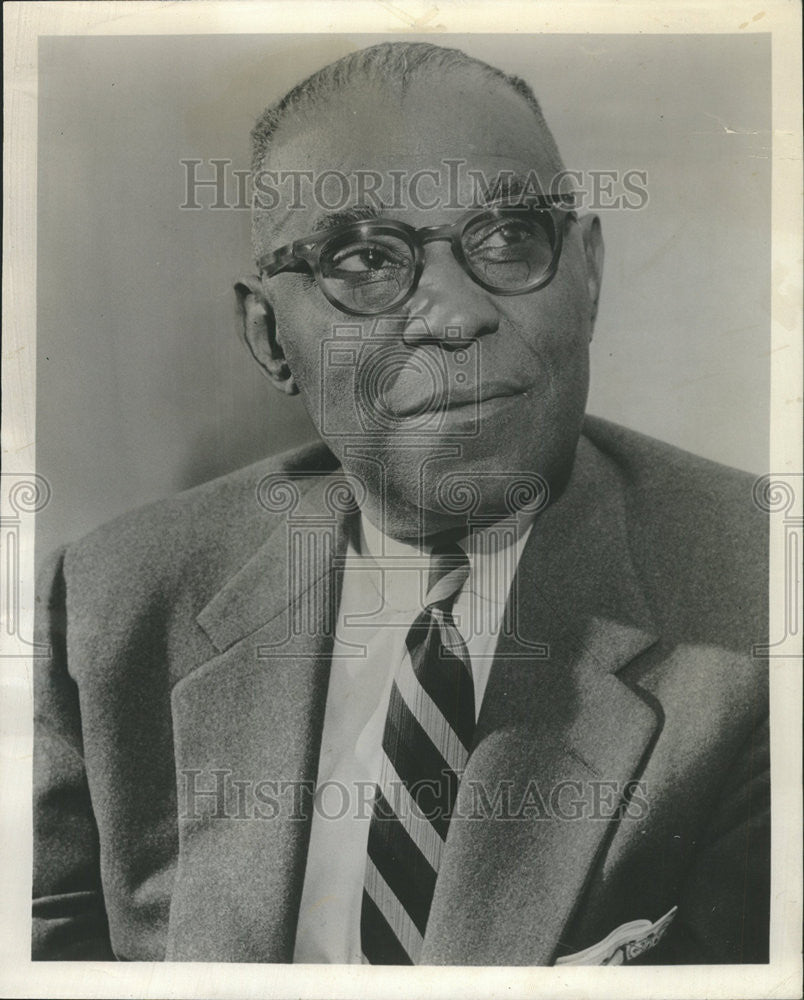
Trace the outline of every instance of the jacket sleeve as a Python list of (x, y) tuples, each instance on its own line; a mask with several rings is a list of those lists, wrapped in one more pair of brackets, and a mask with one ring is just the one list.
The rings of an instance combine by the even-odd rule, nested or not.
[(34, 659), (33, 824), (34, 828), (32, 960), (114, 960), (101, 889), (98, 836), (85, 774), (78, 690), (67, 669), (66, 619), (63, 551), (50, 558), (39, 576), (36, 601), (36, 640), (49, 646), (48, 654)]
[(769, 726), (766, 718), (755, 727), (729, 772), (713, 809), (693, 865), (684, 882), (677, 916), (671, 929), (655, 948), (646, 953), (640, 964), (759, 964), (769, 962), (770, 874), (770, 807)]

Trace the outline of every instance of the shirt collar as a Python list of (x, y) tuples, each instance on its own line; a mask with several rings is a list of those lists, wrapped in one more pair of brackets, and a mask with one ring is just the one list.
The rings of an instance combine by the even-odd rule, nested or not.
[[(479, 598), (501, 604), (505, 604), (518, 563), (533, 526), (534, 514), (519, 514), (477, 529), (456, 543), (467, 553), (470, 564), (470, 573), (463, 590), (474, 594)], [(367, 516), (361, 513), (359, 534), (354, 549), (355, 554), (386, 570), (410, 568), (420, 572), (429, 570), (431, 546), (422, 547), (393, 538), (378, 529)], [(415, 595), (411, 594), (411, 607), (416, 606)]]

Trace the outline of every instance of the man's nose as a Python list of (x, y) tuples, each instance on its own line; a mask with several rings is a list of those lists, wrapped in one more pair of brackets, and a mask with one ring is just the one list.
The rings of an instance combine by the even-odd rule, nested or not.
[(456, 260), (449, 245), (441, 242), (433, 242), (426, 246), (424, 268), (420, 282), (406, 309), (409, 320), (417, 319), (425, 322), (409, 323), (402, 337), (409, 343), (422, 339), (424, 326), (432, 339), (453, 343), (475, 339), (498, 329), (500, 316), (493, 296), (475, 282)]

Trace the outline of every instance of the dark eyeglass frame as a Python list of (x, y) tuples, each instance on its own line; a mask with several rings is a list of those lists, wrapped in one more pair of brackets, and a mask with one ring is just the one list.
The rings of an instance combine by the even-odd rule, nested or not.
[[(496, 295), (509, 296), (525, 294), (549, 285), (556, 273), (561, 254), (565, 224), (571, 219), (577, 218), (576, 212), (567, 203), (569, 197), (565, 195), (542, 195), (535, 199), (472, 209), (450, 224), (416, 228), (400, 221), (380, 218), (369, 218), (332, 227), (314, 236), (294, 241), (260, 258), (257, 262), (261, 278), (270, 278), (285, 272), (311, 272), (321, 292), (334, 307), (349, 315), (369, 316), (387, 313), (405, 304), (415, 293), (425, 266), (425, 247), (427, 243), (442, 240), (449, 241), (453, 255), (462, 268), (479, 286)], [(401, 238), (412, 251), (414, 264), (412, 280), (406, 291), (380, 309), (359, 310), (346, 306), (327, 288), (327, 278), (321, 274), (320, 258), (333, 242), (340, 242), (351, 234), (360, 239), (370, 235), (389, 235)], [(506, 217), (516, 217), (515, 213), (546, 216), (551, 222), (550, 238), (553, 252), (547, 269), (524, 287), (515, 289), (497, 286), (485, 281), (472, 269), (465, 256), (462, 239), (469, 226), (483, 219), (491, 221)]]

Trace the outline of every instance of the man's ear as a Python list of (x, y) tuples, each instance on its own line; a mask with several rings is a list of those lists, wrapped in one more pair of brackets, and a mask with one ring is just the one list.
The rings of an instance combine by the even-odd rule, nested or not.
[(579, 218), (583, 242), (586, 271), (587, 290), (591, 307), (591, 322), (593, 327), (596, 319), (602, 282), (604, 258), (604, 246), (600, 221), (598, 216), (593, 214), (586, 214)]
[(243, 337), (254, 359), (266, 375), (281, 392), (294, 396), (299, 390), (277, 337), (276, 323), (273, 309), (263, 295), (260, 279), (256, 276), (246, 276), (236, 281), (234, 288), (237, 301), (237, 310), (241, 320)]

